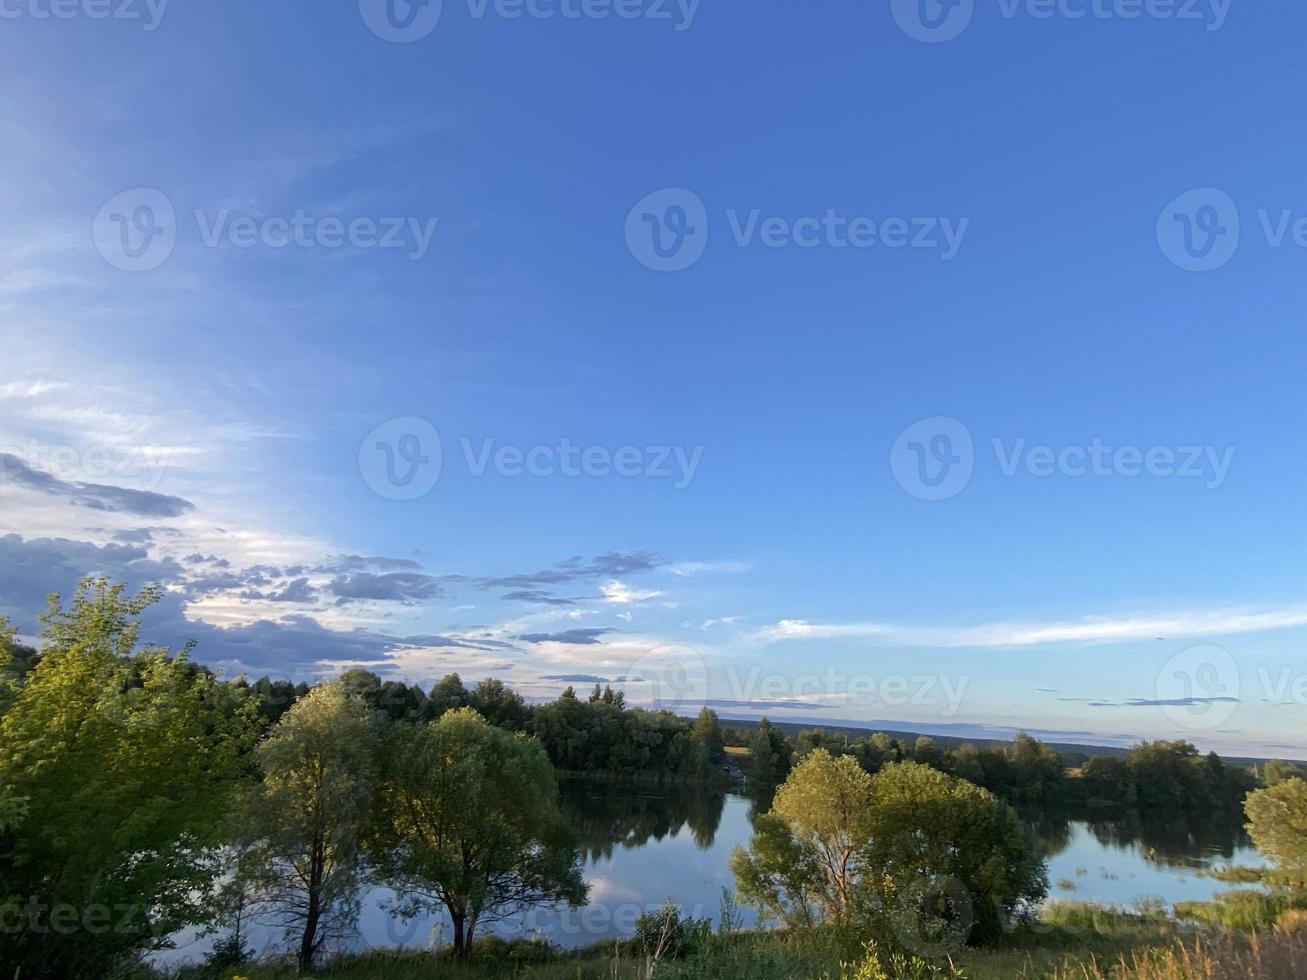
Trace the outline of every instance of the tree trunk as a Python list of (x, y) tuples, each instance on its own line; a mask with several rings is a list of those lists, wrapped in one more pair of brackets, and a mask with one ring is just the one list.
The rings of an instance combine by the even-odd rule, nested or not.
[(454, 948), (456, 959), (466, 959), (470, 952), (465, 936), (465, 925), (466, 917), (464, 912), (451, 910), (451, 915), (454, 937)]
[(304, 929), (301, 940), (297, 961), (298, 971), (305, 972), (312, 968), (317, 946), (317, 932), (322, 913), (321, 904), (322, 878), (324, 861), (323, 848), (320, 838), (316, 838), (313, 842)]
[(466, 927), (465, 940), (467, 955), (471, 954), (475, 934), (478, 922), (478, 914), (474, 911), (468, 918)]

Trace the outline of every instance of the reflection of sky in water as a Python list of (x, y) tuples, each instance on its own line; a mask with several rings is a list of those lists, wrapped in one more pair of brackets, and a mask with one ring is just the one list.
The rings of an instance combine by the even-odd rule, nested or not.
[[(1149, 859), (1147, 847), (1140, 843), (1105, 845), (1094, 836), (1086, 823), (1072, 821), (1067, 848), (1048, 860), (1051, 899), (1092, 901), (1125, 906), (1142, 897), (1157, 897), (1169, 904), (1181, 901), (1208, 900), (1217, 892), (1238, 886), (1200, 875), (1198, 868), (1172, 865), (1161, 859)], [(1232, 859), (1194, 852), (1188, 856), (1194, 864), (1220, 867), (1228, 865), (1258, 866), (1263, 863), (1255, 848), (1235, 847)], [(1058, 880), (1072, 880), (1077, 886), (1074, 891), (1058, 887)]]
[[(695, 918), (719, 919), (722, 888), (733, 884), (728, 861), (734, 846), (747, 842), (751, 834), (748, 800), (727, 796), (713, 844), (707, 850), (700, 847), (687, 823), (675, 833), (634, 846), (613, 844), (611, 856), (586, 861), (584, 875), (590, 886), (589, 903), (582, 909), (539, 909), (492, 926), (492, 932), (507, 937), (540, 937), (569, 948), (630, 935), (639, 914), (656, 910), (670, 897)], [(383, 905), (387, 892), (378, 889), (366, 900), (360, 923), (361, 945), (427, 945), (446, 917), (432, 916), (404, 925), (391, 921)], [(441, 938), (448, 941), (447, 930)]]
[[(727, 795), (711, 846), (701, 847), (679, 802), (635, 789), (646, 810), (619, 817), (620, 803), (634, 799), (607, 788), (608, 798), (589, 799), (581, 816), (601, 839), (607, 830), (629, 843), (608, 843), (585, 863), (584, 875), (591, 888), (588, 906), (573, 910), (539, 910), (481, 929), (507, 937), (535, 936), (571, 948), (631, 934), (636, 916), (656, 909), (670, 898), (693, 917), (719, 920), (723, 887), (732, 887), (729, 856), (736, 845), (747, 843), (751, 833), (748, 799)], [(1166, 902), (1207, 899), (1232, 885), (1199, 875), (1195, 869), (1148, 858), (1149, 847), (1138, 842), (1103, 844), (1083, 821), (1071, 821), (1065, 832), (1066, 847), (1048, 858), (1050, 898), (1128, 905), (1140, 897), (1160, 897)], [(391, 946), (424, 947), (446, 944), (451, 938), (445, 915), (431, 915), (403, 923), (387, 910), (393, 895), (386, 889), (370, 889), (363, 898), (358, 934), (345, 947)], [(1194, 865), (1261, 864), (1258, 854), (1248, 846), (1235, 846), (1232, 858), (1219, 857), (1194, 845), (1176, 851)], [(251, 944), (268, 954), (285, 948), (278, 931), (266, 926), (252, 930)], [(160, 964), (198, 960), (210, 946), (206, 939), (156, 958)], [(661, 830), (632, 831), (642, 812), (655, 816), (649, 827), (660, 827), (659, 819), (675, 831), (656, 836)], [(1076, 882), (1074, 892), (1056, 887), (1060, 878)], [(753, 926), (757, 917), (743, 909), (742, 925)]]

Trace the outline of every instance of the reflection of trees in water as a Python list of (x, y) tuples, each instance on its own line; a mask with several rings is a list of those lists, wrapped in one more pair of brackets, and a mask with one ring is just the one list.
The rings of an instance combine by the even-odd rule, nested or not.
[(777, 787), (758, 784), (751, 782), (747, 788), (747, 798), (749, 802), (748, 819), (751, 825), (755, 823), (758, 816), (768, 813), (772, 807)]
[(1053, 857), (1067, 849), (1071, 841), (1074, 823), (1083, 823), (1096, 841), (1105, 848), (1125, 850), (1138, 848), (1148, 860), (1162, 866), (1193, 869), (1205, 867), (1214, 859), (1231, 860), (1238, 849), (1250, 847), (1251, 842), (1240, 820), (1233, 817), (1213, 817), (1202, 819), (1176, 814), (1145, 814), (1135, 810), (1110, 810), (1112, 811), (1022, 813), (1035, 832), (1040, 855), (1046, 858)]
[(1055, 811), (1031, 810), (1021, 809), (1020, 814), (1030, 827), (1034, 834), (1036, 854), (1041, 858), (1046, 859), (1053, 857), (1065, 850), (1070, 844), (1072, 828), (1069, 816)]
[(637, 847), (678, 834), (684, 827), (688, 827), (698, 847), (706, 850), (714, 843), (725, 805), (725, 793), (700, 785), (676, 785), (652, 786), (629, 783), (604, 783), (565, 779), (560, 786), (560, 801), (565, 819), (575, 832), (583, 858), (593, 860), (610, 858), (616, 846)]

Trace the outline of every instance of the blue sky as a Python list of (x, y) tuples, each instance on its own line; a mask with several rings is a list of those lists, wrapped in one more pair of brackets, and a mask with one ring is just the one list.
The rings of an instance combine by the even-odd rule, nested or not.
[(1084, 741), (1182, 736), (1225, 751), (1302, 756), (1307, 687), (1302, 435), (1307, 145), (1298, 110), (1305, 11), (1291, 4), (983, 1), (942, 8), (944, 41), (903, 1), (821, 7), (628, 0), (623, 6), (542, 0), (528, 8), (446, 0), (440, 10), (360, 3), (127, 4), (105, 19), (85, 0), (50, 18), (46, 0), (4, 5), (0, 255), (0, 608), (30, 636), (42, 596), (93, 570), (169, 586), (150, 631), (160, 643), (199, 639), (198, 657), (225, 669), (314, 677), (357, 663), (406, 679), (498, 676), (546, 698), (572, 677), (620, 678), (637, 702), (713, 703), (725, 715), (858, 721), (971, 735), (1029, 729)]

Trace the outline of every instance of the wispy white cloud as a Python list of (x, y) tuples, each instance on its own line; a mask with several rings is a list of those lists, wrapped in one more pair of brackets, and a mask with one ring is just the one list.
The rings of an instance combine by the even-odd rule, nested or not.
[(617, 580), (614, 580), (604, 584), (601, 588), (605, 602), (618, 605), (628, 605), (646, 601), (663, 596), (662, 592), (657, 590), (633, 588)]
[(814, 623), (804, 620), (783, 620), (756, 633), (755, 639), (766, 642), (790, 639), (846, 639), (870, 641), (878, 644), (946, 648), (979, 647), (1026, 647), (1044, 644), (1124, 642), (1159, 639), (1183, 639), (1243, 634), (1307, 626), (1307, 603), (1277, 608), (1230, 607), (1207, 610), (1122, 616), (1096, 616), (1073, 620), (1038, 622), (1003, 622), (963, 627), (930, 627), (874, 622), (848, 623)]
[(672, 563), (669, 568), (672, 574), (682, 577), (691, 577), (707, 574), (742, 574), (751, 570), (754, 566), (749, 562), (734, 560), (713, 560), (711, 561), (684, 561)]

